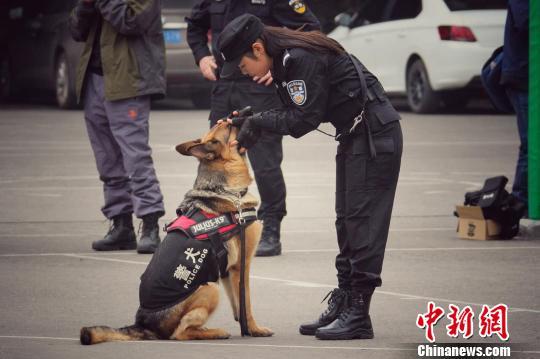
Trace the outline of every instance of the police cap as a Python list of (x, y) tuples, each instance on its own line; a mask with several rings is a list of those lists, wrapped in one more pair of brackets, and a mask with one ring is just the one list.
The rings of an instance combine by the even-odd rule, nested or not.
[(244, 54), (251, 50), (251, 45), (259, 38), (263, 31), (264, 25), (258, 17), (250, 14), (244, 14), (231, 21), (223, 30), (219, 36), (217, 42), (218, 51), (225, 62), (221, 74), (221, 78), (226, 78), (238, 71), (238, 66)]

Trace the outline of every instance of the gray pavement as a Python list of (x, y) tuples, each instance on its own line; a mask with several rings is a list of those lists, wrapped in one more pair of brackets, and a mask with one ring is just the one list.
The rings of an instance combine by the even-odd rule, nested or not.
[[(298, 335), (298, 323), (315, 318), (325, 306), (319, 302), (336, 282), (333, 262), (337, 249), (333, 227), (334, 165), (335, 141), (319, 133), (312, 133), (299, 140), (286, 138), (283, 169), (288, 189), (288, 214), (283, 223), (283, 256), (255, 259), (251, 277), (255, 317), (259, 323), (275, 330), (275, 336), (270, 338), (241, 338), (225, 297), (208, 325), (226, 328), (234, 337), (225, 341), (180, 343), (168, 341), (113, 343), (84, 347), (77, 342), (80, 326), (100, 324), (117, 327), (132, 323), (138, 304), (138, 281), (151, 256), (131, 252), (94, 253), (89, 244), (106, 232), (108, 225), (101, 215), (102, 193), (80, 111), (62, 111), (46, 107), (11, 106), (0, 111), (0, 358), (312, 358), (398, 358), (415, 357), (417, 343), (425, 342), (424, 331), (415, 326), (416, 316), (427, 311), (427, 302), (431, 300), (448, 311), (448, 305), (469, 306), (476, 312), (473, 339), (452, 339), (446, 335), (444, 318), (435, 328), (437, 342), (500, 343), (497, 337), (480, 338), (476, 321), (484, 304), (506, 303), (510, 308), (508, 322), (515, 358), (540, 357), (540, 341), (537, 328), (540, 323), (539, 255), (540, 241), (533, 236), (517, 238), (510, 241), (467, 241), (456, 238), (456, 219), (452, 215), (455, 204), (462, 202), (464, 192), (480, 187), (487, 176), (504, 174), (512, 178), (517, 154), (518, 140), (514, 117), (479, 113), (420, 116), (403, 112), (404, 156), (383, 274), (383, 285), (375, 294), (371, 308), (376, 337), (372, 340), (326, 342)], [(192, 158), (179, 156), (174, 150), (175, 144), (199, 137), (206, 129), (207, 111), (177, 110), (164, 106), (151, 114), (151, 140), (157, 172), (166, 200), (167, 218), (173, 218), (175, 208), (194, 181), (197, 162)]]

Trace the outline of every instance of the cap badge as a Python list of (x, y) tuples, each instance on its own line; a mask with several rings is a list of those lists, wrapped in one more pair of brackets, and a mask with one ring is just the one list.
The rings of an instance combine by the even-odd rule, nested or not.
[(293, 9), (296, 12), (300, 14), (304, 14), (306, 10), (306, 6), (302, 0), (290, 0), (289, 3), (289, 4)]

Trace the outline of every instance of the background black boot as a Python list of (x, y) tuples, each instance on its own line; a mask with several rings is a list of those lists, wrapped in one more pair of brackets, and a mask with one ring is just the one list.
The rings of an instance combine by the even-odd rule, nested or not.
[(137, 252), (141, 254), (149, 254), (154, 253), (160, 243), (158, 219), (161, 217), (161, 213), (153, 213), (142, 216), (142, 231), (141, 236), (139, 242), (137, 246)]
[(257, 249), (255, 255), (258, 256), (276, 256), (281, 254), (280, 229), (280, 225), (281, 221), (277, 219), (273, 218), (265, 218), (263, 222), (263, 228), (260, 241)]
[(365, 302), (363, 294), (353, 292), (351, 295), (350, 304), (348, 308), (347, 308), (339, 314), (338, 318), (328, 325), (320, 328), (316, 331), (315, 335), (318, 339), (327, 340), (369, 339), (374, 337), (372, 325), (368, 310), (368, 306), (365, 304), (370, 302), (371, 295), (366, 295)]
[(327, 294), (323, 301), (329, 296), (328, 305), (327, 309), (320, 315), (318, 319), (312, 322), (302, 324), (299, 328), (300, 333), (304, 335), (315, 335), (317, 329), (325, 326), (333, 322), (344, 309), (348, 306), (349, 296), (350, 294), (348, 290), (344, 290), (339, 288), (336, 288)]
[(133, 226), (131, 213), (116, 216), (112, 218), (112, 224), (109, 230), (102, 240), (94, 241), (92, 244), (92, 249), (99, 251), (128, 250), (135, 249), (137, 245), (136, 240), (136, 235)]

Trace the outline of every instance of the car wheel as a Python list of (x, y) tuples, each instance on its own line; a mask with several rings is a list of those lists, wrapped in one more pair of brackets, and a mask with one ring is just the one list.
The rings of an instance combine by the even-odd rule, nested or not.
[(10, 74), (9, 63), (7, 59), (2, 59), (0, 62), (0, 102), (4, 102), (8, 100), (11, 94), (11, 78)]
[(194, 106), (199, 109), (210, 109), (211, 105), (211, 92), (208, 88), (208, 90), (196, 90), (192, 91), (191, 96), (191, 100)]
[(57, 103), (60, 108), (67, 109), (74, 108), (76, 105), (76, 98), (74, 81), (70, 78), (69, 65), (66, 57), (63, 53), (58, 56), (56, 63), (55, 72), (55, 83), (56, 99)]
[(440, 99), (437, 93), (432, 88), (430, 84), (428, 74), (424, 63), (420, 60), (415, 60), (408, 69), (406, 77), (407, 83), (407, 97), (408, 103), (412, 111), (416, 113), (429, 113), (438, 110), (440, 105)]

